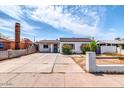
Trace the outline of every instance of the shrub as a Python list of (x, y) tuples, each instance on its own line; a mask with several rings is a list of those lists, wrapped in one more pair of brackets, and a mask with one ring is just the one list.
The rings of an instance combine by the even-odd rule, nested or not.
[(80, 47), (83, 54), (87, 53), (86, 52), (91, 50), (90, 47), (90, 45), (83, 45)]
[(63, 54), (72, 54), (72, 47), (69, 45), (64, 45), (63, 44), (62, 49)]
[(93, 40), (90, 44), (91, 51), (96, 52), (97, 48), (97, 43), (94, 41)]

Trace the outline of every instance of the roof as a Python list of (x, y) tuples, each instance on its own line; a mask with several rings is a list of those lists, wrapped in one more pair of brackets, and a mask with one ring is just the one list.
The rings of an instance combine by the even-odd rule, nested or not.
[(28, 43), (32, 43), (31, 44), (33, 43), (30, 39), (26, 38), (23, 39), (19, 42), (26, 43), (24, 42)]
[(3, 38), (0, 38), (0, 42), (9, 42), (11, 41)]
[(88, 38), (60, 38), (60, 42), (89, 42), (94, 41), (92, 39)]
[(37, 42), (35, 43), (59, 43), (59, 40), (41, 40)]
[(98, 44), (124, 44), (124, 40), (100, 40), (102, 41), (97, 41)]

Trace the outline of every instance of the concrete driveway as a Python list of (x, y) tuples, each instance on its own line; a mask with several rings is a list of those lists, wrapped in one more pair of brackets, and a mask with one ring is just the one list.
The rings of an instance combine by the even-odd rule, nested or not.
[(55, 53), (57, 54), (49, 53), (35, 53), (37, 54), (26, 55), (28, 56), (23, 56), (19, 58), (9, 59), (11, 60), (0, 61), (1, 62), (0, 65), (0, 73), (45, 73), (60, 72), (83, 72), (83, 71), (70, 57), (63, 55), (59, 54)]
[(8, 60), (0, 61), (0, 87), (124, 87), (124, 76), (123, 74), (117, 75), (119, 74), (95, 74), (85, 73), (69, 56), (65, 55), (49, 53), (37, 53), (33, 54), (21, 57)]

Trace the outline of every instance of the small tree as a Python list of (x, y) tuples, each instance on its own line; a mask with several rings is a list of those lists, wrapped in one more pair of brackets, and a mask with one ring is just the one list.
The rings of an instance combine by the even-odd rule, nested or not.
[(94, 41), (93, 40), (90, 44), (91, 51), (96, 52), (97, 48), (97, 43)]
[(64, 45), (63, 44), (62, 49), (63, 54), (72, 54), (72, 47), (69, 45)]
[(80, 47), (83, 54), (87, 53), (86, 52), (91, 50), (90, 47), (89, 43), (88, 45), (83, 45)]

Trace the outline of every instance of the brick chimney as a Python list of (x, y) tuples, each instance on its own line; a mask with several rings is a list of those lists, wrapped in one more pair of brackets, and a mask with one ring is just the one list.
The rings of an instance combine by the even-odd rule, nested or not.
[(16, 23), (15, 26), (15, 48), (16, 50), (20, 49), (20, 23)]

